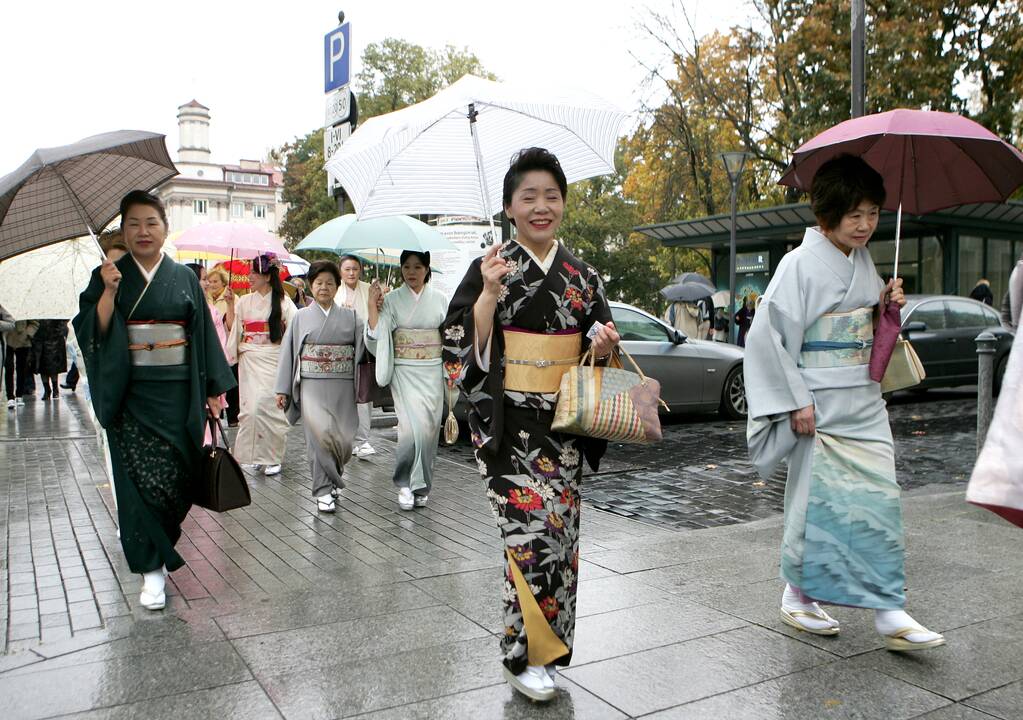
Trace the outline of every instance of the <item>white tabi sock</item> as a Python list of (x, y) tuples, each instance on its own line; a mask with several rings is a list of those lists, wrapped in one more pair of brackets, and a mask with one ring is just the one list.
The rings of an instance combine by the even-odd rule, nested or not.
[[(875, 610), (875, 628), (882, 635), (890, 636), (904, 628), (911, 627), (923, 627), (903, 610)], [(925, 630), (924, 632), (915, 632), (907, 634), (903, 639), (913, 643), (925, 643), (941, 638), (940, 634)]]
[[(802, 602), (802, 593), (787, 583), (782, 600), (782, 608), (790, 612), (798, 610), (799, 611), (826, 615), (817, 602), (806, 603)], [(831, 627), (839, 627), (839, 622), (832, 618), (828, 620), (818, 620), (799, 615), (795, 620), (808, 629), (820, 630)]]
[(143, 574), (144, 583), (143, 586), (143, 591), (153, 596), (157, 596), (165, 590), (165, 568), (160, 569)]

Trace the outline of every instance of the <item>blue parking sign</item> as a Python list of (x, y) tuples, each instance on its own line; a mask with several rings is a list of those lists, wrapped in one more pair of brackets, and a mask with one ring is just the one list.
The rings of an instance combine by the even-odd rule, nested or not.
[(351, 37), (350, 24), (347, 22), (324, 35), (324, 48), (325, 92), (328, 93), (349, 83), (351, 62), (350, 37)]

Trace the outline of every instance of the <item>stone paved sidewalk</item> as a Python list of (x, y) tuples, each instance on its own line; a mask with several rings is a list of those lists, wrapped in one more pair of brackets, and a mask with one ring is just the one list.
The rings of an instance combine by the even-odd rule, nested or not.
[(934, 485), (911, 492), (905, 501), (910, 612), (949, 638), (949, 646), (908, 658), (884, 652), (866, 611), (835, 609), (844, 624), (839, 638), (820, 638), (794, 632), (777, 620), (779, 518), (685, 532), (585, 507), (575, 658), (554, 704), (538, 707), (513, 694), (502, 681), (495, 653), (502, 582), (500, 544), (476, 475), (454, 452), (443, 452), (429, 508), (409, 514), (397, 511), (389, 481), (390, 432), (377, 432), (377, 458), (355, 463), (339, 514), (319, 516), (310, 497), (299, 433), (291, 435), (285, 473), (275, 478), (253, 478), (253, 506), (223, 515), (192, 511), (181, 546), (189, 565), (172, 575), (168, 611), (153, 614), (137, 607), (138, 579), (124, 568), (111, 520), (109, 487), (76, 399), (32, 407), (0, 428), (0, 540), (0, 632), (8, 644), (0, 660), (0, 718), (342, 718), (862, 718), (950, 720), (1021, 717), (1023, 702), (1023, 535), (995, 517), (964, 505), (960, 486)]

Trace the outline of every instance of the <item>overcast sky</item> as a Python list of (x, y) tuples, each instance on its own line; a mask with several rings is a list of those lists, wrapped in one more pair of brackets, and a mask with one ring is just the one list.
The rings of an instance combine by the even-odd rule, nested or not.
[[(3, 69), (0, 156), (0, 176), (16, 168), (35, 148), (65, 144), (95, 133), (119, 129), (140, 129), (166, 133), (173, 158), (177, 149), (176, 107), (194, 98), (212, 109), (211, 144), (214, 160), (223, 163), (264, 156), (266, 150), (323, 125), (323, 35), (336, 26), (337, 10), (343, 9), (351, 23), (356, 61), (365, 45), (395, 36), (428, 47), (467, 46), (501, 79), (588, 89), (630, 110), (639, 108), (644, 72), (629, 51), (653, 63), (666, 58), (635, 26), (646, 7), (669, 11), (672, 0), (443, 0), (434, 3), (408, 0), (273, 0), (182, 0), (160, 3), (126, 2), (122, 0), (18, 2), (6, 2), (0, 27), (0, 65)], [(684, 0), (701, 33), (748, 21), (747, 0)]]

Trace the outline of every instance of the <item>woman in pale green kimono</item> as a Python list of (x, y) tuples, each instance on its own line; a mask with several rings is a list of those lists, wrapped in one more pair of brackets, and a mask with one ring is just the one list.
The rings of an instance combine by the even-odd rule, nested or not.
[(782, 459), (788, 459), (781, 575), (787, 582), (781, 605), (782, 621), (796, 629), (820, 635), (837, 635), (840, 624), (820, 607), (819, 602), (875, 609), (875, 626), (890, 650), (916, 650), (944, 644), (944, 637), (922, 627), (905, 612), (904, 539), (899, 488), (895, 476), (893, 439), (879, 383), (870, 380), (868, 366), (878, 306), (888, 302), (905, 305), (900, 279), (883, 284), (865, 246), (875, 230), (885, 193), (882, 177), (859, 158), (843, 156), (822, 165), (811, 186), (812, 206), (820, 226), (807, 229), (801, 246), (784, 257), (762, 298), (746, 341), (744, 368), (749, 413), (748, 439), (751, 458), (763, 477), (769, 477)]
[(445, 387), (442, 369), (440, 327), (447, 313), (447, 298), (428, 284), (430, 276), (430, 254), (410, 251), (401, 253), (401, 268), (404, 284), (384, 297), (382, 310), (377, 310), (382, 291), (376, 280), (372, 285), (368, 304), (367, 347), (376, 357), (376, 379), (380, 386), (391, 385), (398, 422), (398, 447), (393, 479), (399, 491), (398, 504), (403, 511), (425, 506), (432, 485), (433, 467), (438, 445)]

